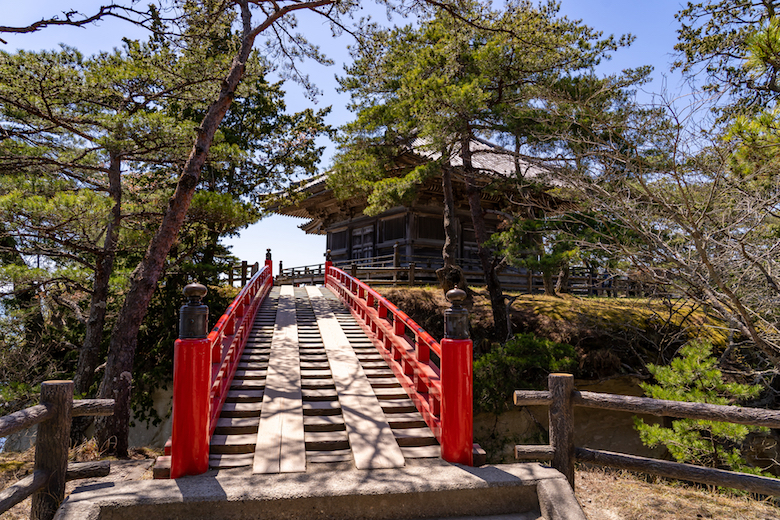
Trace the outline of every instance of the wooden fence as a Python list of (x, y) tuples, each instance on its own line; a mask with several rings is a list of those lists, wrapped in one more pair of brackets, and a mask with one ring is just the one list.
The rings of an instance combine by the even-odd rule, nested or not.
[(705, 420), (710, 420), (773, 428), (780, 428), (780, 412), (774, 410), (673, 401), (599, 393), (575, 391), (573, 376), (569, 374), (550, 374), (548, 381), (548, 391), (514, 391), (514, 403), (519, 406), (549, 405), (549, 445), (519, 445), (515, 447), (515, 458), (523, 460), (538, 460), (551, 461), (551, 465), (565, 475), (573, 487), (575, 461), (607, 466), (704, 484), (732, 488), (765, 495), (780, 496), (780, 479), (766, 477), (599, 450), (575, 447), (574, 436), (573, 407), (577, 406), (627, 412)]
[(4, 437), (38, 424), (35, 453), (34, 470), (32, 474), (0, 492), (0, 515), (32, 494), (31, 520), (51, 520), (64, 499), (65, 483), (70, 480), (106, 476), (110, 470), (110, 461), (79, 463), (68, 463), (68, 452), (70, 445), (70, 430), (72, 417), (85, 416), (108, 416), (113, 414), (115, 400), (103, 399), (73, 400), (73, 381), (47, 381), (41, 385), (41, 404), (4, 416), (0, 418), (0, 437)]
[(248, 281), (259, 271), (259, 262), (255, 262), (254, 264), (250, 264), (246, 261), (242, 261), (241, 263), (233, 263), (226, 271), (228, 283), (231, 287), (234, 286), (235, 282), (240, 282), (239, 287), (244, 287)]
[[(350, 275), (368, 283), (372, 286), (409, 286), (437, 284), (436, 270), (440, 267), (431, 261), (414, 261), (398, 266), (381, 266), (367, 261), (372, 259), (339, 262), (338, 266)], [(568, 280), (568, 292), (579, 295), (615, 297), (622, 296), (646, 296), (657, 292), (654, 288), (623, 277), (613, 277), (606, 279), (599, 277), (585, 268), (573, 268)], [(544, 293), (543, 275), (537, 272), (505, 269), (498, 274), (504, 290), (516, 291), (528, 294)], [(324, 264), (317, 264), (284, 269), (280, 261), (279, 273), (276, 278), (277, 283), (290, 284), (324, 284)], [(485, 283), (482, 271), (467, 264), (464, 268), (464, 276), (469, 284), (479, 286)], [(557, 284), (557, 277), (553, 277), (553, 284)]]

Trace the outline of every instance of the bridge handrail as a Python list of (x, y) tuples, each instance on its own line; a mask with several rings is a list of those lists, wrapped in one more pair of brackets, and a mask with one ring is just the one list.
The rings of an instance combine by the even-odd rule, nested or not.
[(213, 436), (221, 409), (225, 401), (237, 367), (247, 341), (251, 326), (258, 309), (273, 285), (272, 268), (266, 263), (247, 283), (226, 309), (225, 313), (219, 318), (207, 338), (210, 343), (212, 366), (212, 382), (209, 401), (209, 439)]
[[(189, 303), (181, 308), (180, 337), (174, 344), (173, 419), (170, 448), (166, 445), (166, 455), (170, 454), (170, 478), (176, 478), (186, 475), (195, 475), (207, 472), (209, 465), (209, 446), (234, 376), (251, 330), (255, 315), (273, 284), (271, 257), (269, 249), (264, 267), (257, 272), (241, 290), (216, 323), (213, 329), (207, 333), (207, 309), (199, 300), (206, 292), (205, 287), (195, 284), (191, 285), (193, 291), (184, 291), (191, 299)], [(193, 324), (189, 329), (185, 327), (185, 323)]]
[[(379, 349), (412, 399), (436, 438), (441, 442), (442, 431), (441, 424), (441, 404), (442, 390), (439, 367), (430, 358), (431, 350), (441, 359), (442, 352), (440, 343), (406, 314), (366, 284), (335, 267), (329, 265), (326, 269), (326, 286), (331, 286), (363, 319), (377, 335), (384, 348)], [(402, 363), (393, 360), (393, 356), (388, 343), (392, 343), (400, 354)], [(410, 345), (405, 337), (405, 328), (414, 335), (414, 345)], [(387, 318), (388, 312), (393, 318), (392, 324)]]

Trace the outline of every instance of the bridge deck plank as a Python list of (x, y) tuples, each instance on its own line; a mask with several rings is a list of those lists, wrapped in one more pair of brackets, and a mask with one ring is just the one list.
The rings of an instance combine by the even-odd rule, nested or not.
[(305, 472), (306, 468), (301, 381), (301, 370), (298, 349), (297, 324), (295, 302), (292, 287), (283, 287), (280, 292), (270, 358), (266, 378), (262, 410), (256, 440), (253, 473), (274, 473)]
[(405, 463), (404, 457), (385, 418), (384, 414), (359, 361), (338, 321), (320, 290), (315, 287), (306, 287), (315, 314), (328, 358), (339, 398), (355, 465), (358, 469), (402, 467)]

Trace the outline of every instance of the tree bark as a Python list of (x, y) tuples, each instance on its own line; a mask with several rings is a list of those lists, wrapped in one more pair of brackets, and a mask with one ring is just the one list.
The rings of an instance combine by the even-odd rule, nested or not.
[(503, 292), (496, 270), (497, 262), (491, 251), (486, 248), (484, 244), (488, 239), (484, 218), (484, 212), (481, 205), (480, 190), (475, 183), (470, 147), (470, 132), (466, 131), (461, 140), (461, 156), (463, 163), (468, 200), (478, 248), (478, 252), (485, 277), (488, 291), (490, 297), (496, 337), (506, 338), (508, 333), (506, 325), (506, 312)]
[(458, 287), (463, 290), (467, 290), (467, 284), (461, 268), (455, 262), (455, 248), (458, 242), (458, 233), (455, 218), (454, 198), (452, 186), (451, 173), (449, 166), (442, 167), (442, 179), (444, 206), (443, 213), (443, 222), (445, 234), (445, 241), (442, 252), (444, 266), (436, 271), (436, 275), (442, 289), (445, 293), (453, 288)]
[(569, 292), (569, 284), (570, 272), (569, 265), (568, 261), (564, 261), (561, 265), (556, 283), (555, 292), (559, 294), (564, 294)]
[(166, 257), (177, 237), (190, 204), (214, 136), (233, 99), (235, 91), (241, 80), (257, 34), (263, 28), (271, 24), (270, 19), (256, 29), (251, 29), (251, 16), (247, 4), (242, 4), (244, 30), (241, 45), (224, 80), (218, 97), (210, 106), (197, 132), (197, 136), (159, 227), (151, 241), (143, 259), (130, 276), (130, 287), (112, 333), (105, 372), (98, 394), (98, 398), (116, 398), (115, 415), (96, 420), (96, 435), (100, 445), (108, 444), (113, 437), (117, 438), (117, 454), (124, 457), (128, 453), (120, 451), (127, 444), (126, 440), (130, 416), (129, 399), (121, 399), (123, 390), (132, 383), (124, 378), (132, 373), (134, 359), (137, 347), (137, 334), (163, 270)]
[[(79, 354), (79, 358), (76, 373), (74, 379), (74, 391), (76, 395), (86, 395), (94, 381), (96, 368), (99, 364), (109, 294), (110, 280), (113, 270), (122, 217), (121, 156), (111, 151), (108, 176), (109, 184), (109, 194), (114, 202), (111, 212), (111, 217), (106, 228), (105, 237), (102, 253), (97, 259), (95, 271), (93, 288), (84, 342)], [(82, 433), (74, 431), (74, 435)]]

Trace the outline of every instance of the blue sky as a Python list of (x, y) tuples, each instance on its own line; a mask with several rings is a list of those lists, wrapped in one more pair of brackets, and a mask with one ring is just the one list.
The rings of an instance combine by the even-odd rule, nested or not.
[[(605, 34), (633, 34), (637, 39), (631, 47), (619, 50), (611, 60), (602, 64), (599, 71), (606, 74), (641, 65), (654, 65), (653, 81), (639, 93), (641, 99), (649, 102), (653, 94), (665, 89), (672, 93), (684, 91), (679, 75), (670, 73), (677, 28), (674, 14), (682, 8), (679, 0), (561, 0), (561, 13), (573, 19), (579, 19)], [(271, 247), (276, 268), (280, 259), (289, 267), (322, 262), (325, 245), (324, 237), (306, 235), (296, 227), (304, 221), (289, 217), (271, 216), (243, 231), (240, 237), (226, 241), (238, 257), (251, 262), (264, 260), (265, 248)], [(87, 55), (121, 45), (121, 37), (146, 38), (141, 30), (119, 20), (105, 20), (85, 28), (54, 27), (28, 35), (0, 35), (9, 43), (0, 47), (10, 52), (20, 48), (31, 50), (55, 48), (61, 43), (76, 47)], [(317, 101), (316, 107), (333, 106), (328, 122), (337, 127), (353, 117), (346, 109), (347, 97), (336, 92), (335, 75), (342, 73), (344, 62), (349, 59), (347, 48), (350, 42), (349, 37), (331, 38), (329, 29), (316, 17), (302, 17), (299, 26), (300, 31), (316, 43), (336, 64), (330, 67), (309, 63), (304, 67), (323, 93)], [(0, 9), (3, 14), (3, 25), (27, 24), (63, 10), (63, 5), (87, 13), (100, 3), (89, 0), (66, 1), (38, 0), (25, 2), (0, 0)], [(289, 110), (301, 110), (314, 104), (303, 95), (299, 86), (288, 82), (285, 87), (288, 93), (286, 98)], [(371, 14), (380, 22), (385, 22), (384, 9), (367, 9), (360, 15)], [(326, 168), (334, 148), (329, 145), (322, 168)]]

